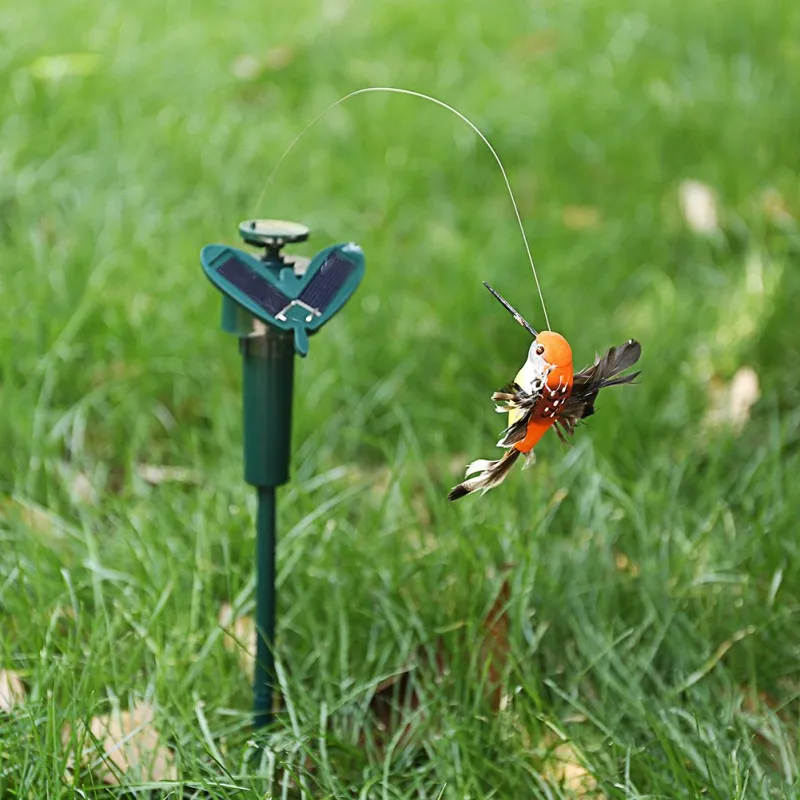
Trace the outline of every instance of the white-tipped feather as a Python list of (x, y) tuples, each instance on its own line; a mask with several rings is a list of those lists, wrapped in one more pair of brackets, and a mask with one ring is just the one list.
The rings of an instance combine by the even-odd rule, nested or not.
[(477, 472), (484, 472), (488, 470), (496, 464), (496, 462), (488, 459), (479, 459), (469, 464), (466, 469), (465, 477)]
[(521, 453), (517, 449), (510, 449), (502, 458), (495, 461), (483, 459), (473, 462), (467, 469), (467, 475), (478, 472), (476, 476), (465, 481), (452, 489), (448, 496), (450, 500), (455, 500), (479, 489), (484, 492), (502, 483), (514, 463)]
[[(469, 494), (480, 489), (482, 494), (502, 482), (503, 477), (498, 480), (489, 470), (485, 470), (476, 476), (465, 481), (462, 485)], [(494, 465), (497, 462), (487, 462)]]

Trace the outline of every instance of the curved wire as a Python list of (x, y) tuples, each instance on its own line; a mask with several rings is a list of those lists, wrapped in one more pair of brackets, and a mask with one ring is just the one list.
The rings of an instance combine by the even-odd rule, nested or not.
[(257, 202), (256, 209), (259, 208), (267, 188), (281, 164), (307, 132), (331, 110), (347, 100), (361, 94), (381, 92), (400, 94), (419, 98), (433, 103), (451, 112), (468, 125), (479, 137), (488, 148), (500, 168), (513, 208), (533, 274), (548, 331), (550, 327), (549, 320), (543, 295), (536, 268), (515, 198), (505, 169), (499, 156), (489, 141), (476, 125), (463, 114), (443, 101), (423, 93), (408, 89), (393, 87), (366, 87), (351, 92), (340, 98), (320, 113), (297, 134), (276, 163), (266, 180)]

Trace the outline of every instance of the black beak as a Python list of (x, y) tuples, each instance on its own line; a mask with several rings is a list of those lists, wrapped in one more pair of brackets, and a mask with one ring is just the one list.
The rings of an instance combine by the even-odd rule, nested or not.
[(513, 316), (518, 323), (522, 326), (535, 338), (537, 337), (538, 333), (506, 300), (487, 283), (484, 280), (483, 284), (494, 296)]

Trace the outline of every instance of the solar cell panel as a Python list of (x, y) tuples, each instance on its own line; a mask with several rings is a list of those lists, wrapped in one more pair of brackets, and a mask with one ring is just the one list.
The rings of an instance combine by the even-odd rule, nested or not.
[(241, 261), (233, 257), (229, 257), (216, 271), (273, 316), (277, 314), (290, 303), (289, 298), (272, 286), (267, 280), (263, 278)]
[(309, 284), (300, 294), (299, 299), (305, 304), (323, 313), (339, 291), (356, 268), (355, 264), (335, 250), (327, 258)]

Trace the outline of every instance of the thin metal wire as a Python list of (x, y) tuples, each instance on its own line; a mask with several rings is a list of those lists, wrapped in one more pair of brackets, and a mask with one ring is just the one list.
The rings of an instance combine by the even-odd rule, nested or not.
[(529, 245), (515, 197), (502, 161), (492, 145), (476, 125), (463, 114), (443, 101), (429, 95), (412, 90), (394, 87), (366, 87), (351, 92), (340, 98), (319, 114), (300, 131), (283, 153), (267, 178), (256, 205), (256, 214), (268, 187), (279, 167), (305, 134), (331, 110), (347, 100), (361, 94), (384, 92), (416, 97), (433, 103), (451, 112), (468, 125), (480, 138), (488, 148), (500, 168), (513, 208), (533, 274), (548, 331), (550, 326), (546, 307), (536, 268)]

